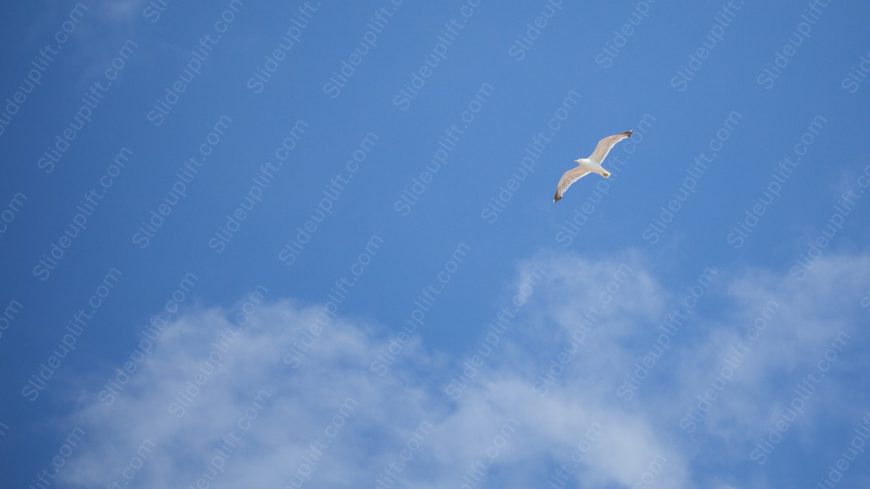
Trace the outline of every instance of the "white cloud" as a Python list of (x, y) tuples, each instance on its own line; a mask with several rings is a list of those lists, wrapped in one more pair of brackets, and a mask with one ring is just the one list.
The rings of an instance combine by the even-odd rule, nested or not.
[[(155, 348), (120, 397), (111, 406), (89, 397), (70, 420), (88, 431), (89, 443), (80, 448), (61, 474), (64, 483), (101, 487), (118, 480), (120, 487), (190, 487), (200, 478), (212, 487), (291, 487), (294, 480), (308, 487), (374, 486), (387, 465), (401, 461), (400, 452), (422, 421), (432, 425), (397, 478), (407, 487), (457, 487), (479, 481), (478, 487), (542, 487), (557, 465), (564, 465), (573, 480), (596, 486), (665, 488), (742, 485), (709, 472), (714, 462), (747, 463), (748, 452), (787, 405), (795, 380), (811, 370), (840, 330), (856, 339), (867, 337), (859, 328), (860, 298), (870, 282), (870, 257), (844, 256), (820, 260), (805, 281), (765, 271), (718, 275), (702, 305), (687, 314), (687, 319), (628, 402), (618, 395), (617, 388), (655, 341), (665, 318), (685, 294), (682, 288), (665, 288), (639, 254), (627, 253), (593, 261), (567, 254), (542, 255), (520, 264), (517, 283), (521, 306), (517, 317), (460, 398), (446, 396), (441, 382), (461, 370), (463, 361), (415, 344), (381, 377), (368, 368), (388, 336), (374, 325), (338, 318), (327, 325), (316, 339), (300, 368), (291, 368), (281, 360), (300, 332), (316, 321), (320, 308), (287, 301), (261, 305), (238, 326), (233, 309), (192, 310), (162, 331)], [(694, 439), (679, 423), (720, 370), (729, 347), (741, 338), (770, 299), (780, 305), (713, 402), (699, 415)], [(815, 408), (844, 386), (833, 369), (791, 430), (811, 432)], [(154, 442), (140, 469), (128, 472), (144, 439)], [(843, 350), (834, 370), (841, 372), (856, 365)], [(545, 272), (535, 281), (535, 269)]]
[(101, 0), (98, 5), (101, 15), (111, 20), (130, 20), (141, 11), (142, 7), (145, 3), (145, 0)]

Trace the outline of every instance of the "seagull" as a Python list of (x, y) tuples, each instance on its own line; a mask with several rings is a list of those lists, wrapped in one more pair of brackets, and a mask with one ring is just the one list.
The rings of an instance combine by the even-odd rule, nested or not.
[(603, 168), (602, 165), (610, 150), (619, 142), (632, 136), (633, 131), (629, 130), (624, 132), (605, 137), (598, 142), (593, 153), (588, 158), (581, 158), (574, 160), (579, 166), (564, 173), (560, 179), (554, 197), (554, 203), (559, 201), (570, 186), (579, 179), (591, 173), (596, 173), (607, 179), (612, 174)]

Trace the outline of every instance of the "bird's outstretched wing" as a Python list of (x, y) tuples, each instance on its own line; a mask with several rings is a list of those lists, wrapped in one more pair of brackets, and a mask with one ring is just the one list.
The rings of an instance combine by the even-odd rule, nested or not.
[(587, 159), (594, 161), (599, 164), (602, 164), (610, 151), (616, 144), (623, 140), (632, 136), (633, 131), (629, 130), (624, 132), (605, 137), (598, 142), (594, 151)]
[(578, 166), (564, 173), (559, 182), (554, 197), (554, 202), (560, 201), (563, 195), (572, 184), (589, 173), (589, 170)]

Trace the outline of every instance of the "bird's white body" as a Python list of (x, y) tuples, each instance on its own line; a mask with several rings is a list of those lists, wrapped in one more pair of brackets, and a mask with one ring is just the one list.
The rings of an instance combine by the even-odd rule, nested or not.
[(611, 173), (604, 169), (601, 164), (587, 158), (581, 158), (573, 161), (579, 165), (579, 166), (589, 172), (598, 174), (607, 179)]

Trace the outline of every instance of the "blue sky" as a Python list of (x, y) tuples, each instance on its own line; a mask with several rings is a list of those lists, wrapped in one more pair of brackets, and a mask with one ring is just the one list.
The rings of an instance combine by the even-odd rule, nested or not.
[[(601, 5), (550, 0), (507, 5), (479, 0), (439, 2), (220, 2), (198, 7), (170, 0), (4, 3), (0, 87), (0, 146), (6, 165), (0, 184), (0, 263), (5, 280), (0, 299), (0, 472), (7, 487), (627, 487), (865, 487), (870, 481), (865, 445), (870, 433), (866, 326), (870, 313), (869, 146), (861, 134), (867, 123), (870, 46), (866, 26), (870, 6), (844, 2), (629, 2)], [(588, 176), (553, 205), (552, 194), (559, 177), (601, 137), (629, 129), (635, 136), (614, 148), (605, 164), (611, 179)]]

